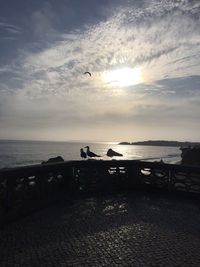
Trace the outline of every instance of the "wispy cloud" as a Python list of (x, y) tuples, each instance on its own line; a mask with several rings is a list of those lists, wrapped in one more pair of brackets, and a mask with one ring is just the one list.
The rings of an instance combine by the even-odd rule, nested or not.
[(11, 24), (7, 22), (0, 18), (0, 28), (1, 34), (0, 39), (12, 40), (17, 38), (17, 36), (22, 34), (23, 30), (22, 28), (16, 25)]
[[(28, 55), (25, 61), (24, 67), (32, 73), (47, 70), (50, 68), (56, 68), (61, 75), (63, 71), (67, 76), (84, 70), (86, 66), (93, 71), (99, 71), (118, 65), (134, 65), (143, 64), (148, 67), (151, 63), (152, 72), (156, 72), (156, 63), (163, 72), (161, 77), (155, 77), (155, 79), (161, 78), (168, 74), (175, 76), (183, 75), (183, 72), (178, 72), (177, 67), (185, 67), (180, 65), (180, 60), (187, 66), (187, 58), (181, 59), (186, 56), (192, 60), (197, 60), (196, 54), (200, 52), (199, 26), (200, 22), (189, 16), (190, 12), (186, 14), (182, 14), (180, 8), (169, 14), (164, 12), (171, 5), (174, 9), (174, 4), (170, 1), (163, 1), (166, 5), (154, 5), (145, 9), (140, 9), (140, 20), (130, 24), (130, 19), (134, 13), (129, 12), (129, 17), (126, 9), (115, 15), (108, 20), (88, 29), (84, 32), (76, 32), (63, 35), (63, 40), (56, 42), (48, 48), (41, 52), (36, 54)], [(174, 62), (171, 68), (165, 66), (175, 59), (179, 60), (179, 65)], [(144, 19), (146, 12), (152, 15), (150, 21)], [(194, 74), (195, 68), (191, 68), (191, 74)], [(163, 16), (161, 14), (163, 10)]]
[(9, 31), (16, 33), (21, 33), (22, 29), (22, 28), (12, 24), (10, 24), (4, 21), (0, 21), (0, 27)]
[[(155, 1), (143, 1), (131, 8), (131, 5), (119, 9), (107, 19), (98, 23), (65, 32), (55, 30), (53, 23), (55, 19), (55, 15), (51, 8), (40, 11), (34, 12), (32, 18), (32, 26), (39, 42), (45, 41), (45, 46), (37, 52), (27, 49), (21, 50), (18, 58), (8, 67), (0, 69), (0, 73), (9, 73), (16, 80), (7, 82), (7, 86), (15, 89), (11, 96), (5, 94), (5, 83), (1, 83), (5, 95), (0, 101), (3, 107), (1, 112), (0, 121), (9, 124), (9, 129), (17, 125), (19, 119), (23, 118), (20, 126), (23, 130), (27, 127), (35, 130), (39, 136), (38, 130), (45, 123), (48, 135), (52, 128), (61, 129), (69, 139), (74, 129), (83, 129), (88, 134), (87, 128), (91, 124), (93, 136), (97, 133), (104, 122), (110, 130), (110, 138), (112, 126), (115, 130), (119, 121), (125, 128), (123, 138), (129, 135), (132, 128), (145, 129), (160, 125), (175, 126), (175, 121), (180, 120), (180, 127), (184, 128), (184, 123), (193, 125), (199, 112), (198, 105), (194, 104), (199, 88), (200, 20), (198, 15), (200, 11), (200, 1), (173, 1), (169, 0)], [(113, 88), (108, 88), (101, 78), (102, 72), (110, 69), (123, 67), (124, 66), (134, 67), (141, 66), (143, 74), (142, 84), (121, 89)], [(12, 27), (2, 22), (2, 27), (16, 31), (21, 29)], [(86, 70), (92, 71), (92, 78), (82, 75)], [(178, 96), (182, 99), (179, 104), (176, 103)], [(189, 103), (185, 100), (189, 98)], [(93, 127), (97, 127), (96, 131)]]

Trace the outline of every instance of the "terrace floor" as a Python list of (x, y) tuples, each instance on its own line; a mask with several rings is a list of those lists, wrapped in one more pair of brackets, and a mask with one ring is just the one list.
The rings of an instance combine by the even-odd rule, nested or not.
[(66, 201), (61, 201), (53, 206), (44, 209), (18, 221), (10, 224), (0, 231), (0, 267), (30, 266), (41, 267), (62, 266), (148, 266), (200, 266), (200, 209), (199, 202), (194, 200), (184, 199), (180, 197), (161, 195), (150, 193), (134, 193), (118, 194), (90, 197), (83, 197), (76, 200)]

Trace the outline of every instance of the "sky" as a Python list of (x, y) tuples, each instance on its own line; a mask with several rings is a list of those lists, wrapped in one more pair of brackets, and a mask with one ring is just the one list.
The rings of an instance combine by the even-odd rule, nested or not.
[[(17, 0), (1, 0), (0, 5), (0, 139), (41, 140), (66, 141), (75, 140), (108, 141), (134, 141), (158, 139), (163, 140), (200, 141), (200, 126), (199, 122), (200, 112), (200, 0), (84, 0)], [(83, 72), (90, 71), (91, 76)]]

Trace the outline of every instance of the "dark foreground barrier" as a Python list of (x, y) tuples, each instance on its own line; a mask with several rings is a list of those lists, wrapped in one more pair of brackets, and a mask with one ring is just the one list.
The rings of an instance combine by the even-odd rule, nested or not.
[(61, 163), (57, 163), (45, 165), (38, 165), (0, 170), (0, 222), (1, 224), (29, 213), (34, 210), (38, 209), (50, 202), (52, 202), (59, 197), (73, 197), (74, 194), (79, 194), (83, 192), (99, 192), (119, 190), (128, 190), (152, 188), (163, 190), (167, 192), (183, 192), (187, 194), (191, 194), (196, 196), (200, 196), (200, 167), (193, 167), (169, 164), (124, 160), (119, 161), (115, 160), (108, 161), (94, 160), (86, 161), (70, 161)]

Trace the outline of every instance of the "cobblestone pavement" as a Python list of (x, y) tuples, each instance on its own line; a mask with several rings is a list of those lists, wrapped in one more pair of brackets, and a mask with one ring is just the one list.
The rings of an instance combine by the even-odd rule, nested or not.
[(19, 221), (12, 223), (0, 231), (0, 267), (6, 267), (25, 266), (23, 267), (33, 266), (37, 267), (42, 266), (93, 266), (156, 266), (200, 266), (200, 211), (199, 202), (186, 199), (148, 194), (131, 193), (133, 194), (118, 194), (90, 197), (55, 204), (55, 205), (38, 212)]

